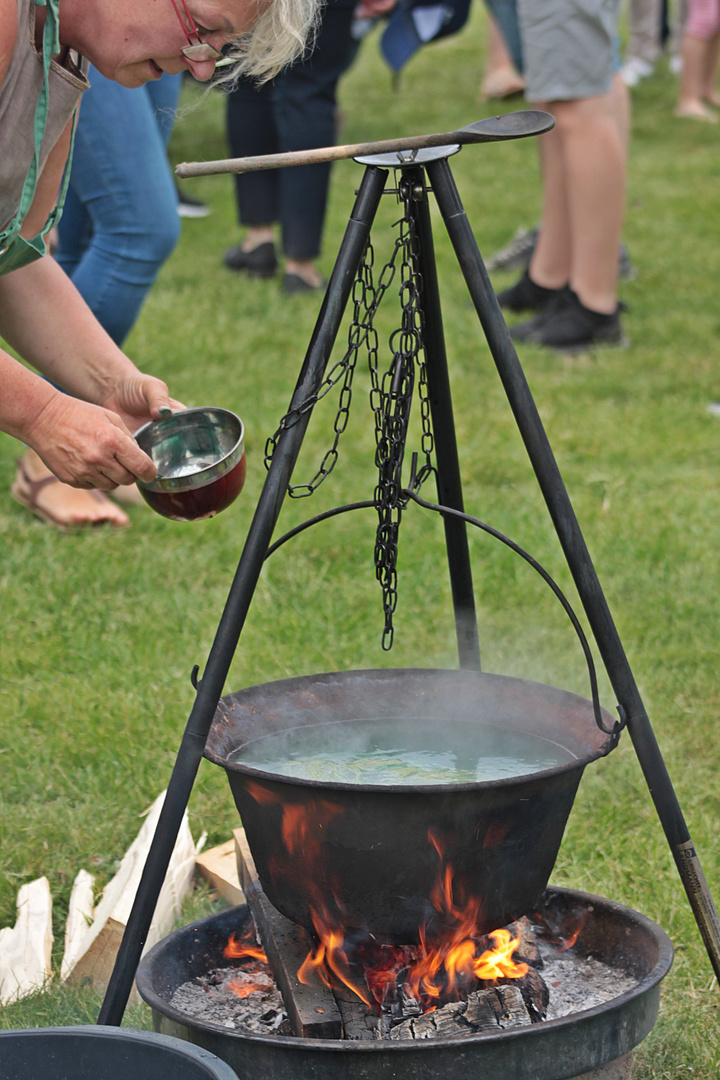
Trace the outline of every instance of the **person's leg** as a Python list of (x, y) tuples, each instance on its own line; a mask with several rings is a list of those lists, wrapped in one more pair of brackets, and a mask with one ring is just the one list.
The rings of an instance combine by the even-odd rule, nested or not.
[[(566, 286), (570, 278), (572, 251), (563, 130), (558, 126), (556, 117), (556, 125), (553, 130), (538, 138), (538, 148), (542, 181), (543, 200), (541, 219), (543, 223), (528, 270), (531, 281), (542, 288), (556, 290)], [(540, 109), (554, 112), (551, 105), (539, 102)]]
[[(555, 115), (556, 127), (540, 140), (543, 184), (542, 227), (529, 271), (531, 281), (555, 293), (538, 319), (544, 320), (540, 337), (535, 324), (513, 329), (514, 337), (559, 346), (571, 323), (570, 345), (620, 339), (617, 297), (618, 253), (623, 215), (627, 139), (625, 102), (613, 80), (617, 5), (607, 5), (601, 10), (580, 0), (560, 0), (550, 9), (540, 0), (521, 0), (519, 8), (529, 100)], [(551, 325), (553, 318), (562, 331), (557, 335)]]
[(612, 110), (610, 94), (601, 97), (554, 104), (556, 122), (562, 137), (568, 220), (572, 248), (569, 284), (583, 304), (591, 310), (608, 314), (613, 313), (617, 306), (618, 251), (621, 237), (625, 190), (625, 151)]
[(480, 95), (482, 99), (503, 99), (521, 93), (524, 88), (524, 80), (517, 70), (496, 20), (489, 10), (487, 24), (487, 41), (485, 67)]
[(720, 32), (717, 32), (708, 42), (703, 90), (703, 100), (712, 106), (720, 107), (720, 97), (717, 86), (720, 61)]
[[(152, 104), (144, 89), (126, 89), (92, 71), (92, 88), (86, 93), (78, 126), (70, 185), (92, 220), (92, 238), (81, 260), (71, 270), (72, 280), (102, 325), (119, 345), (124, 341), (133, 326), (157, 274), (178, 241), (180, 226), (176, 209), (176, 193), (166, 151), (153, 114)], [(64, 266), (64, 248), (72, 222), (62, 218), (59, 225), (60, 245), (57, 260)]]
[(705, 96), (711, 71), (717, 73), (714, 38), (717, 33), (717, 0), (689, 0), (687, 21), (681, 48), (682, 68), (680, 75), (678, 100), (675, 110), (675, 116), (694, 118), (717, 123), (717, 117), (706, 105)]
[[(234, 175), (234, 184), (238, 221), (245, 229), (243, 241), (225, 252), (225, 263), (228, 268), (261, 277), (272, 276), (277, 270), (277, 261), (274, 248), (274, 224), (279, 218), (279, 174), (277, 169)], [(256, 156), (278, 152), (280, 146), (278, 137), (273, 100), (273, 83), (268, 83), (258, 86), (254, 80), (241, 79), (227, 95), (226, 108), (226, 133), (231, 157)]]
[[(276, 116), (282, 151), (311, 149), (334, 144), (336, 137), (338, 80), (354, 60), (357, 46), (350, 35), (354, 8), (344, 0), (333, 0), (324, 9), (315, 47), (308, 60), (297, 63), (276, 80)], [(299, 277), (312, 287), (317, 287), (322, 279), (313, 264), (320, 252), (330, 174), (329, 163), (283, 170), (280, 179), (280, 213), (287, 274)]]
[(663, 7), (662, 0), (629, 0), (628, 11), (628, 20), (629, 38), (622, 73), (627, 86), (633, 87), (644, 78), (650, 75), (662, 51), (661, 39), (662, 35)]

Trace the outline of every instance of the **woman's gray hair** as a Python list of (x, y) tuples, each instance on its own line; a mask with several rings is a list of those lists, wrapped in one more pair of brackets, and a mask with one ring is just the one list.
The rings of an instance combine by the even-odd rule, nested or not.
[(254, 77), (261, 83), (271, 79), (313, 45), (321, 8), (325, 0), (272, 0), (251, 31), (235, 42), (226, 55), (238, 62), (227, 68), (215, 82), (227, 89), (240, 75)]

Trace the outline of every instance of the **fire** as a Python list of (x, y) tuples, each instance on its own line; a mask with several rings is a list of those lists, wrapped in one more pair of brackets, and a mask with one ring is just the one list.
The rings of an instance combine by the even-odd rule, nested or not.
[(498, 929), (489, 935), (495, 945), (495, 950), (485, 950), (474, 963), (474, 971), (478, 979), (494, 981), (501, 977), (510, 978), (521, 978), (528, 972), (528, 965), (524, 963), (517, 964), (512, 961), (512, 955), (519, 945), (519, 939), (513, 939), (508, 929)]
[[(302, 858), (304, 891), (311, 897), (309, 907), (317, 939), (297, 973), (299, 981), (307, 984), (312, 971), (328, 986), (343, 984), (367, 1005), (379, 1010), (402, 994), (424, 1012), (446, 1002), (465, 998), (480, 983), (525, 977), (529, 966), (511, 959), (520, 941), (502, 928), (489, 935), (490, 943), (477, 935), (481, 900), (466, 896), (460, 882), (456, 881), (452, 866), (446, 861), (441, 840), (430, 831), (427, 838), (437, 853), (439, 865), (430, 900), (439, 917), (435, 922), (444, 929), (439, 933), (431, 926), (420, 926), (417, 946), (382, 946), (370, 938), (355, 948), (347, 948), (342, 905), (338, 896), (334, 894), (335, 910), (329, 913), (326, 897), (333, 891), (325, 879), (318, 836), (343, 808), (325, 800), (310, 798), (303, 803), (282, 803), (282, 838), (288, 855)], [(262, 805), (281, 803), (280, 797), (252, 782), (248, 786), (249, 794)]]
[(512, 956), (520, 943), (508, 930), (500, 929), (489, 935), (493, 948), (484, 947), (488, 941), (478, 937), (476, 932), (480, 903), (477, 898), (465, 898), (462, 891), (455, 885), (452, 867), (445, 862), (440, 841), (431, 833), (429, 840), (439, 855), (439, 869), (430, 899), (444, 929), (442, 934), (431, 936), (427, 926), (419, 927), (419, 944), (411, 946), (382, 946), (369, 939), (355, 950), (345, 951), (344, 929), (329, 918), (324, 909), (311, 911), (318, 941), (298, 971), (300, 982), (307, 982), (310, 970), (314, 970), (326, 985), (333, 986), (333, 977), (350, 989), (368, 1006), (373, 1002), (378, 1010), (402, 993), (426, 1012), (446, 1002), (464, 997), (481, 982), (495, 982), (499, 979), (522, 978), (528, 971), (527, 964), (514, 962)]
[(239, 997), (244, 998), (255, 992), (265, 991), (273, 987), (274, 983), (265, 951), (256, 943), (252, 928), (243, 937), (238, 939), (235, 934), (231, 934), (223, 950), (224, 957), (228, 959), (246, 959), (251, 962), (240, 967), (233, 978), (226, 983), (227, 988)]
[(253, 942), (251, 944), (251, 935), (247, 935), (244, 939), (238, 940), (234, 934), (231, 934), (223, 951), (223, 955), (229, 959), (237, 959), (245, 957), (252, 958), (267, 964), (267, 957), (264, 951), (260, 946)]
[(369, 1007), (371, 1002), (358, 981), (352, 977), (348, 957), (344, 949), (344, 935), (341, 929), (326, 926), (314, 911), (313, 920), (319, 939), (318, 945), (310, 951), (296, 974), (302, 984), (308, 984), (310, 971), (315, 970), (319, 978), (329, 987), (333, 986), (332, 976), (352, 991)]

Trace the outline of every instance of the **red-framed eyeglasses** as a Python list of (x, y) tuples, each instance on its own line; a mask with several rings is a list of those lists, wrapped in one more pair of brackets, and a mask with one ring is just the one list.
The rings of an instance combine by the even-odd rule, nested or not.
[(186, 25), (176, 0), (171, 0), (172, 5), (179, 20), (189, 44), (180, 50), (184, 56), (193, 61), (220, 60), (223, 56), (222, 52), (209, 43), (201, 41), (199, 31), (195, 24), (184, 0), (180, 0), (189, 25), (190, 30)]

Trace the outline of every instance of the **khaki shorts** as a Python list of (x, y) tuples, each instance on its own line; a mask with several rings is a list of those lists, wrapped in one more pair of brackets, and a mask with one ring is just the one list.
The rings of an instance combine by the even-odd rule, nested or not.
[(518, 0), (518, 13), (523, 52), (527, 101), (534, 102), (581, 99), (604, 94), (609, 90), (615, 66), (614, 55), (616, 46), (619, 0)]

